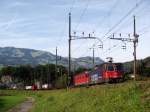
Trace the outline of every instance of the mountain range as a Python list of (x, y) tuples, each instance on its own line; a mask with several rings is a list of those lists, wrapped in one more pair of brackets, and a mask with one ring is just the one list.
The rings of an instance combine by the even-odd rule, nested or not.
[[(39, 64), (45, 64), (49, 63), (51, 64), (55, 64), (56, 60), (56, 56), (53, 54), (49, 52), (38, 50), (22, 48), (8, 47), (0, 47), (0, 65), (4, 66), (11, 65), (30, 65), (35, 66)], [(91, 68), (93, 66), (92, 61), (92, 57), (88, 56), (86, 57), (74, 58), (70, 59), (72, 60), (72, 66), (73, 68), (82, 67)], [(68, 58), (66, 57), (62, 57), (58, 56), (58, 63), (59, 65), (68, 66)], [(104, 61), (98, 57), (95, 57), (95, 65), (103, 63)]]

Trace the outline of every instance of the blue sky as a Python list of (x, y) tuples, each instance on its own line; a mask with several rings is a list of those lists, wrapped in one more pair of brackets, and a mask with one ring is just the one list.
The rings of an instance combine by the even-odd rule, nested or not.
[[(133, 15), (137, 16), (136, 17), (137, 23), (137, 33), (140, 34), (139, 41), (137, 48), (137, 58), (139, 59), (144, 58), (150, 55), (149, 45), (150, 41), (150, 36), (149, 38), (150, 30), (150, 6), (149, 8), (150, 2), (149, 0), (143, 0), (143, 3), (137, 4), (142, 0), (0, 0), (0, 47), (12, 46), (22, 48), (28, 48), (47, 51), (54, 53), (57, 45), (58, 49), (58, 54), (64, 56), (68, 57), (68, 14), (71, 10), (72, 16), (72, 32), (76, 32), (78, 36), (84, 31), (86, 36), (90, 33), (94, 32), (93, 35), (99, 38), (103, 41), (104, 47), (102, 50), (97, 47), (99, 43), (97, 40), (78, 40), (72, 41), (72, 57), (92, 56), (92, 52), (90, 49), (94, 43), (98, 43), (95, 46), (95, 55), (102, 58), (104, 60), (108, 57), (113, 57), (115, 61), (120, 62), (129, 61), (133, 59), (133, 43), (126, 43), (127, 49), (122, 51), (121, 46), (125, 44), (125, 43), (108, 39), (106, 38), (114, 33), (116, 38), (121, 32), (123, 37), (127, 37), (128, 33), (133, 34)], [(124, 17), (134, 6), (137, 6), (130, 15), (129, 15), (118, 25), (106, 35), (105, 35), (115, 24), (119, 22), (122, 17)]]

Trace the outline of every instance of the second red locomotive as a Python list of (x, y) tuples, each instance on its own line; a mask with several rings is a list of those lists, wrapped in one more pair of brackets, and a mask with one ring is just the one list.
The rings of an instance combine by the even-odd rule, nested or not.
[(82, 73), (78, 74), (77, 73), (74, 77), (74, 82), (75, 86), (82, 85), (98, 84), (99, 83), (108, 82), (121, 81), (123, 78), (123, 68), (121, 63), (106, 63), (99, 65), (94, 68), (94, 70), (90, 71), (86, 71)]

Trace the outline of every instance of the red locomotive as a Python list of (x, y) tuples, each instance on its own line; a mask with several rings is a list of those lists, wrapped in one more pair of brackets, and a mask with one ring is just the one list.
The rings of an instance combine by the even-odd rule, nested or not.
[(122, 64), (120, 63), (104, 63), (104, 64), (96, 66), (94, 69), (95, 70), (90, 71), (82, 72), (84, 73), (76, 74), (74, 77), (74, 82), (75, 86), (80, 85), (85, 85), (96, 84), (104, 82), (115, 82), (113, 81), (117, 82), (121, 81), (123, 78), (123, 71)]
[(79, 74), (75, 76), (74, 77), (74, 81), (75, 83), (74, 84), (76, 85), (74, 86), (87, 84), (90, 82), (89, 72), (85, 71), (85, 72)]

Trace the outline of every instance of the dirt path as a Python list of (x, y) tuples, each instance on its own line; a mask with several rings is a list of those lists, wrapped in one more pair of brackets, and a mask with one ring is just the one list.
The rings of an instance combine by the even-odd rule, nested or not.
[(9, 110), (8, 112), (28, 112), (32, 107), (34, 100), (32, 97), (27, 97), (27, 100), (20, 104)]

